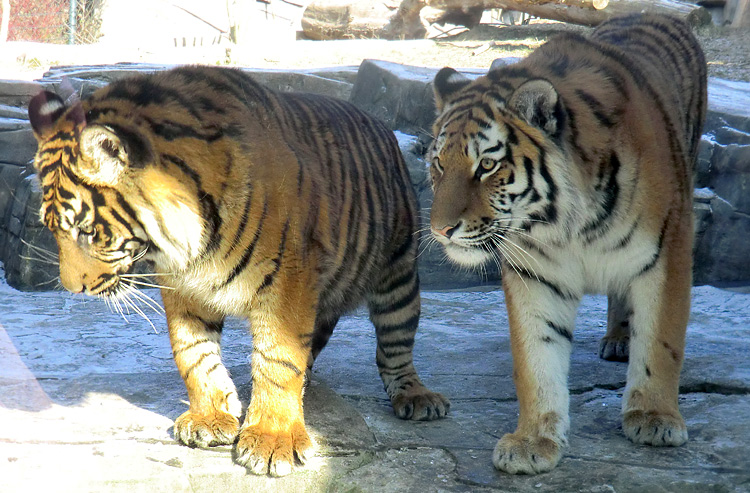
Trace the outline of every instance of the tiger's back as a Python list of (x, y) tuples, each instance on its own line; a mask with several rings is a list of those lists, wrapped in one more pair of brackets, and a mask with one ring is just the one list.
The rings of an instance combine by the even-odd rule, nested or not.
[[(184, 67), (177, 70), (115, 82), (83, 103), (89, 122), (117, 127), (135, 141), (131, 147), (149, 149), (149, 158), (156, 158), (165, 173), (148, 179), (188, 183), (191, 189), (190, 210), (204, 226), (200, 234), (173, 239), (191, 247), (170, 257), (169, 246), (159, 249), (165, 263), (172, 263), (177, 268), (205, 268), (201, 261), (210, 258), (216, 264), (215, 272), (200, 273), (215, 278), (211, 290), (219, 299), (251, 263), (246, 246), (253, 235), (277, 237), (268, 244), (279, 245), (283, 226), (288, 222), (287, 241), (296, 240), (305, 255), (314, 249), (321, 257), (321, 291), (351, 309), (374, 284), (375, 274), (398, 248), (411, 252), (415, 247), (411, 232), (414, 228), (415, 202), (405, 166), (393, 134), (383, 125), (345, 102), (317, 95), (275, 93), (235, 70), (216, 71), (199, 67)], [(155, 181), (143, 182), (137, 196), (148, 198), (153, 209), (169, 209), (160, 202), (174, 197), (154, 194)], [(159, 220), (168, 224), (166, 212)]]
[[(43, 187), (42, 217), (58, 241), (62, 285), (71, 291), (107, 297), (127, 296), (135, 285), (130, 273), (140, 258), (150, 260), (159, 276), (174, 358), (188, 390), (191, 408), (175, 421), (175, 436), (187, 445), (207, 446), (233, 442), (238, 434), (237, 461), (259, 474), (285, 475), (313, 449), (304, 426), (301, 397), (305, 371), (327, 342), (340, 316), (366, 300), (377, 335), (376, 362), (397, 416), (407, 419), (434, 419), (446, 415), (449, 401), (423, 387), (412, 364), (412, 348), (420, 312), (419, 282), (416, 270), (415, 197), (395, 137), (383, 124), (345, 102), (321, 96), (278, 93), (264, 87), (239, 70), (204, 67), (182, 67), (169, 71), (119, 80), (93, 94), (91, 98), (69, 108), (54, 94), (42, 93), (30, 103), (30, 118), (40, 144), (35, 164)], [(249, 318), (253, 336), (253, 395), (240, 430), (241, 407), (235, 387), (221, 361), (219, 345), (223, 321), (228, 314)]]
[(692, 174), (706, 111), (706, 66), (700, 46), (684, 21), (666, 16), (641, 14), (606, 21), (588, 37), (575, 34), (558, 35), (520, 62), (494, 69), (472, 82), (448, 67), (437, 73), (434, 86), (439, 115), (434, 126), (435, 140), (429, 154), (435, 196), (431, 213), (432, 232), (452, 260), (470, 266), (493, 260), (501, 262), (514, 362), (514, 375), (520, 408), (518, 429), (499, 440), (492, 462), (506, 472), (538, 473), (555, 467), (567, 442), (569, 398), (566, 385), (577, 305), (585, 293), (603, 293), (609, 296), (608, 331), (602, 342), (601, 356), (613, 360), (629, 357), (628, 380), (623, 401), (623, 431), (633, 442), (657, 445), (680, 445), (687, 440), (687, 429), (676, 404), (690, 302), (692, 254)]
[(670, 18), (659, 16), (647, 17), (627, 16), (615, 18), (599, 26), (593, 34), (592, 39), (617, 47), (624, 57), (622, 62), (641, 84), (650, 84), (662, 102), (661, 111), (669, 114), (676, 127), (682, 130), (689, 153), (687, 157), (688, 163), (694, 163), (697, 156), (697, 150), (707, 109), (707, 70), (705, 57), (698, 41), (692, 34), (688, 25), (683, 22), (675, 22)]

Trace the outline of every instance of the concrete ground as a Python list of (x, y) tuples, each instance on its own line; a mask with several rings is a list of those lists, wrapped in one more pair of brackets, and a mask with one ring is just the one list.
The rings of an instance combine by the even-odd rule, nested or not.
[[(604, 362), (597, 358), (598, 339), (603, 335), (606, 317), (604, 297), (587, 297), (580, 309), (570, 376), (572, 428), (569, 447), (556, 470), (539, 476), (510, 476), (494, 470), (489, 456), (499, 436), (514, 429), (517, 415), (503, 295), (499, 289), (424, 292), (423, 319), (416, 346), (416, 365), (427, 385), (453, 399), (449, 417), (435, 422), (404, 422), (394, 417), (374, 366), (375, 333), (362, 310), (342, 320), (331, 341), (316, 364), (315, 378), (305, 397), (307, 424), (318, 444), (318, 454), (308, 466), (283, 479), (252, 476), (233, 462), (230, 446), (201, 451), (176, 444), (172, 435), (172, 421), (187, 408), (186, 392), (173, 364), (163, 316), (150, 316), (158, 332), (135, 314), (123, 319), (109, 312), (104, 303), (59, 292), (19, 293), (0, 281), (0, 492), (10, 491), (207, 491), (524, 492), (750, 492), (750, 295), (708, 287), (695, 288), (680, 401), (690, 434), (689, 442), (681, 448), (660, 449), (630, 444), (619, 428), (620, 400), (625, 381), (626, 364)], [(247, 358), (251, 343), (241, 320), (231, 320), (225, 331), (224, 356), (246, 404), (250, 391)]]

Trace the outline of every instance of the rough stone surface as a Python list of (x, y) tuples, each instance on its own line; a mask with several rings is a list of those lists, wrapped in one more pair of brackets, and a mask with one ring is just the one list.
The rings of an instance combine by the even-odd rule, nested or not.
[(24, 123), (18, 128), (6, 130), (0, 128), (0, 161), (11, 164), (24, 165), (32, 159), (37, 146), (30, 124)]
[(431, 127), (436, 113), (431, 83), (437, 71), (429, 68), (407, 66), (385, 61), (364, 60), (360, 66), (358, 75), (350, 100), (354, 104), (386, 122), (392, 129), (423, 137), (431, 137), (432, 133)]
[(18, 107), (26, 105), (31, 98), (41, 90), (43, 86), (37, 82), (9, 80), (0, 80), (0, 104)]
[[(178, 445), (172, 437), (172, 421), (187, 408), (185, 389), (173, 363), (163, 315), (149, 314), (158, 333), (141, 317), (112, 314), (101, 301), (58, 292), (19, 293), (0, 281), (0, 474), (3, 491), (129, 491), (476, 492), (742, 492), (750, 490), (750, 373), (745, 356), (750, 350), (750, 295), (705, 286), (694, 289), (680, 401), (691, 439), (679, 449), (636, 446), (624, 437), (618, 423), (627, 365), (599, 360), (597, 348), (606, 324), (606, 298), (586, 297), (579, 311), (569, 382), (571, 397), (571, 442), (556, 470), (539, 476), (510, 476), (495, 470), (489, 458), (498, 438), (515, 427), (517, 413), (503, 293), (495, 289), (423, 291), (423, 317), (415, 347), (415, 364), (426, 384), (453, 400), (448, 418), (432, 422), (406, 422), (395, 418), (376, 371), (374, 330), (362, 309), (343, 319), (315, 365), (313, 382), (305, 394), (306, 422), (318, 445), (316, 457), (304, 468), (283, 479), (252, 476), (233, 462), (230, 446), (201, 450)], [(252, 345), (243, 321), (230, 318), (224, 331), (223, 355), (246, 405), (251, 392), (247, 358)], [(158, 292), (147, 292), (158, 301)]]
[[(342, 99), (348, 100), (357, 74), (357, 67), (342, 66), (333, 68), (292, 71), (265, 69), (244, 69), (263, 83), (276, 90), (309, 92), (328, 95)], [(67, 78), (80, 95), (84, 98), (97, 89), (111, 82), (128, 76), (153, 72), (170, 68), (162, 65), (123, 63), (112, 66), (64, 66), (51, 68), (45, 75), (45, 86), (52, 90), (57, 90), (63, 77)]]
[[(60, 285), (57, 281), (60, 272), (57, 263), (57, 246), (51, 232), (44, 226), (39, 217), (39, 209), (41, 202), (41, 191), (34, 175), (29, 174), (27, 170), (19, 171), (10, 167), (6, 170), (9, 180), (14, 180), (16, 185), (7, 201), (5, 219), (0, 230), (0, 260), (4, 261), (6, 279), (12, 285), (31, 291), (56, 289)], [(0, 206), (3, 198), (0, 193)]]
[(714, 282), (746, 281), (750, 278), (750, 263), (748, 259), (750, 248), (748, 237), (750, 230), (750, 134), (724, 126), (703, 138), (696, 177), (696, 186), (700, 187), (696, 204), (695, 277), (697, 281)]

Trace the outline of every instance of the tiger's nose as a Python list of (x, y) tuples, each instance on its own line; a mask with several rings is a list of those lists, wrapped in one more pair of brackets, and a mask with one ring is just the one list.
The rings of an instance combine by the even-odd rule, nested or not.
[(432, 226), (432, 233), (438, 236), (443, 236), (449, 239), (453, 236), (460, 226), (461, 222), (459, 221), (458, 223), (452, 226), (447, 226), (441, 229), (436, 228)]

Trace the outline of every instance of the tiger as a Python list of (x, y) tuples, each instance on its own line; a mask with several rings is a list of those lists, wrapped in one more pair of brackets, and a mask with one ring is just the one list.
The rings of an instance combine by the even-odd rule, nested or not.
[(447, 66), (437, 72), (433, 82), (437, 114), (427, 154), (434, 198), (430, 214), (430, 231), (452, 261), (471, 268), (493, 261), (499, 263), (509, 323), (513, 376), (520, 411), (516, 430), (501, 437), (491, 457), (495, 468), (511, 474), (535, 474), (551, 470), (559, 463), (567, 443), (570, 424), (567, 382), (577, 306), (585, 293), (609, 295), (609, 322), (601, 353), (629, 358), (622, 404), (622, 428), (626, 437), (636, 444), (679, 447), (688, 440), (687, 428), (678, 406), (679, 378), (683, 361), (692, 281), (692, 175), (706, 112), (706, 63), (700, 45), (685, 22), (665, 15), (639, 14), (611, 18), (586, 35), (567, 33), (554, 37), (517, 63), (496, 67), (474, 80)]
[[(56, 93), (42, 92), (29, 101), (29, 116), (38, 144), (34, 164), (42, 189), (41, 219), (53, 234), (59, 250), (60, 280), (68, 291), (115, 300), (135, 287), (132, 272), (146, 261), (158, 277), (173, 356), (188, 393), (190, 408), (174, 421), (174, 438), (185, 445), (202, 448), (235, 443), (235, 461), (257, 475), (283, 476), (303, 465), (314, 453), (314, 444), (305, 427), (302, 397), (308, 371), (328, 341), (340, 316), (366, 302), (377, 335), (376, 363), (396, 415), (401, 419), (430, 420), (444, 417), (449, 409), (449, 399), (424, 387), (413, 365), (413, 346), (421, 311), (419, 278), (416, 268), (416, 198), (394, 134), (381, 122), (343, 101), (320, 95), (274, 92), (238, 68), (184, 66), (160, 72), (126, 77), (101, 88), (84, 100), (67, 105)], [(226, 316), (238, 316), (250, 321), (252, 392), (241, 427), (242, 406), (234, 384), (221, 359), (220, 342)]]

